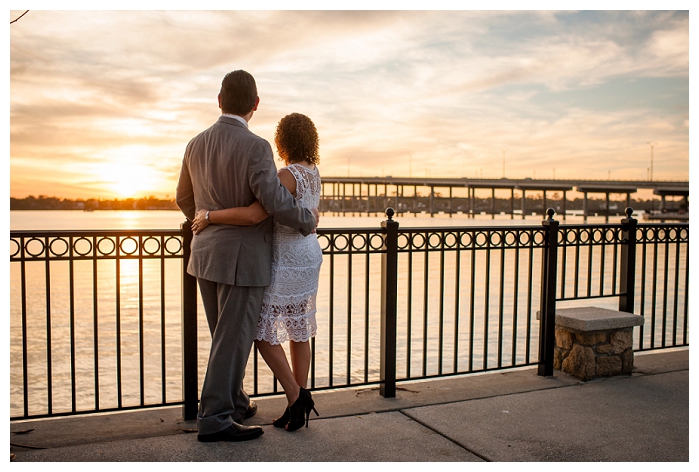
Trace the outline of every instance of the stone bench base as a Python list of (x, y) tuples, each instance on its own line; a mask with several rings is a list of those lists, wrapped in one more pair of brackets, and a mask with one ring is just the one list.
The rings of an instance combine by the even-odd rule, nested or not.
[(586, 381), (599, 377), (631, 374), (634, 362), (633, 345), (633, 327), (643, 325), (643, 316), (595, 307), (583, 307), (556, 310), (556, 322), (554, 360), (554, 368)]
[(561, 370), (585, 381), (600, 377), (619, 375), (630, 375), (633, 369), (634, 355), (632, 346), (633, 338), (633, 328), (618, 330), (587, 332), (578, 332), (564, 328), (556, 327), (556, 343), (554, 353), (554, 369)]

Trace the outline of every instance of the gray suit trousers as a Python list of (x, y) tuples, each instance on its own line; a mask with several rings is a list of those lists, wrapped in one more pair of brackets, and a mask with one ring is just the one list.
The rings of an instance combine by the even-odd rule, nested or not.
[(201, 394), (197, 423), (199, 434), (212, 434), (227, 428), (234, 421), (238, 422), (244, 416), (249, 404), (249, 398), (242, 388), (247, 362), (256, 331), (260, 312), (264, 287), (242, 287), (198, 279), (202, 299), (212, 337), (212, 341), (209, 360)]

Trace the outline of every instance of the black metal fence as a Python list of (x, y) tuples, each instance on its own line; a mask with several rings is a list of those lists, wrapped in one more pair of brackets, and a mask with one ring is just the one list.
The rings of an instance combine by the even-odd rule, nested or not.
[(10, 235), (10, 341), (11, 419), (127, 409), (155, 405), (168, 405), (182, 403), (180, 392), (171, 392), (173, 383), (179, 384), (179, 376), (170, 373), (182, 368), (181, 354), (177, 352), (181, 341), (179, 290), (184, 252), (182, 231), (138, 231), (12, 231)]
[[(534, 365), (542, 376), (553, 374), (553, 322), (556, 306), (612, 303), (615, 308), (644, 316), (647, 322), (634, 333), (636, 351), (688, 345), (688, 224), (639, 224), (628, 216), (620, 224), (559, 226), (551, 211), (542, 225), (496, 227), (400, 228), (391, 210), (381, 228), (319, 230), (317, 236), (324, 254), (317, 304), (318, 336), (312, 340), (311, 388), (315, 390), (377, 384), (383, 396), (394, 396), (397, 382)], [(210, 342), (197, 292), (196, 281), (183, 271), (192, 235), (186, 225), (179, 231), (12, 231), (10, 235), (10, 384), (11, 420), (182, 404), (185, 418), (194, 418)], [(279, 385), (253, 348), (245, 381), (246, 391), (257, 396), (277, 394)]]

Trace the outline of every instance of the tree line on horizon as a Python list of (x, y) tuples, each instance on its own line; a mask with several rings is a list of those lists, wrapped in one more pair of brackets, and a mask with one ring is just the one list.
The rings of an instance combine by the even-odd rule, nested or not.
[(179, 210), (174, 199), (160, 199), (153, 196), (138, 198), (116, 199), (63, 199), (41, 195), (37, 197), (31, 196), (24, 198), (16, 198), (10, 197), (10, 210), (81, 210), (85, 211), (102, 210)]
[[(31, 196), (24, 198), (16, 198), (10, 197), (10, 210), (80, 210), (84, 211), (105, 210), (179, 210), (173, 198), (160, 199), (153, 196), (138, 198), (114, 199), (65, 199), (41, 195), (37, 197)], [(632, 198), (630, 204), (636, 210), (653, 210), (659, 208), (659, 201), (655, 199), (636, 199)], [(590, 212), (607, 207), (604, 198), (589, 197), (588, 202)], [(511, 203), (509, 198), (495, 198), (495, 206), (497, 211), (508, 211)], [(475, 206), (477, 210), (490, 209), (492, 204), (490, 198), (476, 197)], [(360, 203), (362, 199), (355, 197), (346, 197), (347, 209), (351, 211), (351, 206), (357, 206), (358, 211), (364, 208), (364, 204)], [(526, 196), (527, 208), (538, 208), (542, 200), (542, 196)], [(566, 205), (569, 210), (582, 209), (583, 204), (580, 198), (568, 199)], [(687, 206), (686, 200), (678, 202), (668, 201), (668, 207), (679, 206), (680, 209)], [(560, 205), (559, 195), (555, 194), (547, 199), (552, 205)], [(454, 197), (452, 202), (457, 205), (462, 204), (466, 210), (466, 199)], [(611, 200), (610, 204), (623, 209), (624, 201)], [(514, 208), (520, 210), (521, 206), (517, 198)], [(429, 197), (418, 197), (417, 200), (429, 201)], [(324, 211), (333, 211), (329, 208), (323, 208)], [(438, 201), (445, 200), (436, 195)], [(388, 198), (395, 199), (395, 195)]]

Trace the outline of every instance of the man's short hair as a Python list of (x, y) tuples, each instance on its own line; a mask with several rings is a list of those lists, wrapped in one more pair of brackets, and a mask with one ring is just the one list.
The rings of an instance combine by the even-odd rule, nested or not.
[(253, 110), (257, 97), (257, 90), (255, 81), (252, 75), (243, 70), (237, 70), (228, 73), (223, 79), (220, 92), (221, 98), (221, 109), (223, 113), (244, 116)]

